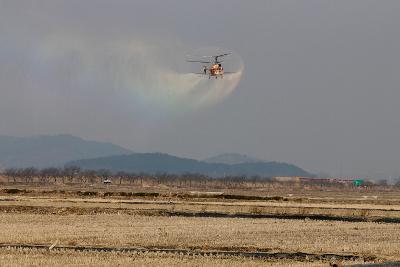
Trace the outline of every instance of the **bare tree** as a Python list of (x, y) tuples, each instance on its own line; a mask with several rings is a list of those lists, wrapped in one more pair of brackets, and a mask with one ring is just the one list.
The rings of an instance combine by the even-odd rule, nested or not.
[(55, 184), (57, 180), (56, 180), (60, 175), (60, 170), (57, 168), (52, 167), (50, 168), (45, 168), (39, 171), (39, 178), (41, 182), (48, 183), (51, 181), (52, 179)]
[(76, 166), (65, 166), (62, 172), (63, 179), (63, 183), (65, 183), (64, 177), (65, 179), (66, 177), (68, 182), (73, 182), (74, 177), (78, 175), (81, 170), (80, 167)]
[(96, 182), (97, 172), (93, 170), (83, 170), (85, 171), (81, 172), (82, 181), (85, 183), (88, 182), (92, 184)]
[(11, 178), (15, 184), (16, 181), (16, 177), (18, 176), (18, 170), (14, 168), (9, 168), (4, 171), (4, 175), (7, 176), (8, 180), (9, 183), (10, 181)]
[(121, 171), (117, 173), (116, 176), (119, 180), (119, 184), (121, 185), (122, 184), (122, 180), (128, 178), (129, 178), (129, 174), (123, 171)]
[(386, 179), (382, 179), (378, 181), (378, 185), (383, 186), (387, 186), (388, 185), (388, 181)]
[(21, 170), (21, 175), (24, 179), (25, 177), (25, 182), (33, 182), (34, 177), (38, 175), (38, 173), (39, 173), (37, 169), (33, 167), (29, 167)]

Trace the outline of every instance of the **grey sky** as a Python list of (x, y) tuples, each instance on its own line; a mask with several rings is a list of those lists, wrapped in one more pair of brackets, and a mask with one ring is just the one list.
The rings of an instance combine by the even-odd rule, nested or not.
[[(0, 0), (0, 134), (23, 135), (69, 133), (89, 139), (110, 141), (138, 151), (160, 151), (182, 156), (202, 158), (224, 152), (238, 152), (265, 159), (294, 163), (310, 171), (324, 171), (333, 175), (376, 176), (400, 176), (400, 104), (400, 74), (400, 2), (396, 0), (344, 0), (208, 1), (114, 1), (104, 0), (26, 1)], [(116, 46), (133, 40), (147, 46), (154, 46), (163, 57), (162, 62), (151, 52), (152, 58), (165, 67), (170, 61), (172, 69), (185, 69), (187, 65), (183, 61), (187, 49), (211, 46), (236, 52), (244, 62), (244, 73), (236, 90), (229, 96), (213, 104), (196, 109), (187, 109), (191, 103), (171, 102), (175, 107), (172, 113), (164, 110), (144, 91), (146, 100), (142, 101), (119, 88), (121, 77), (129, 74), (122, 63), (124, 50), (116, 56), (108, 51), (109, 46)], [(115, 58), (107, 68), (108, 59), (97, 60), (108, 55)], [(106, 70), (114, 75), (101, 75)]]

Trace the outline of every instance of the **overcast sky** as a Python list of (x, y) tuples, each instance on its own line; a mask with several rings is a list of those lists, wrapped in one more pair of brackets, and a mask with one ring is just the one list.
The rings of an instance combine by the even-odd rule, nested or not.
[[(290, 162), (312, 172), (326, 172), (332, 175), (379, 177), (400, 176), (400, 52), (400, 0), (330, 0), (188, 1), (47, 0), (29, 1), (0, 0), (0, 134), (22, 136), (67, 133), (93, 140), (109, 141), (139, 152), (162, 152), (199, 159), (225, 152), (236, 152), (268, 160)], [(183, 73), (193, 71), (193, 66), (184, 62), (188, 54), (214, 50), (233, 52), (232, 63), (227, 59), (225, 68), (244, 69), (240, 76), (223, 81), (204, 81)]]

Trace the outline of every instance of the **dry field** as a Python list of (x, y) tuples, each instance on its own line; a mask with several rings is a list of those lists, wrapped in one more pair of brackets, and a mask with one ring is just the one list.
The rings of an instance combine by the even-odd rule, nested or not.
[[(178, 266), (221, 266), (234, 267), (245, 266), (254, 267), (269, 266), (284, 267), (291, 266), (308, 267), (327, 266), (326, 262), (321, 261), (311, 262), (301, 262), (283, 259), (274, 261), (250, 258), (236, 257), (232, 257), (226, 258), (210, 256), (189, 256), (176, 254), (150, 253), (134, 253), (130, 254), (122, 253), (82, 252), (58, 251), (41, 251), (26, 249), (0, 249), (0, 261), (4, 267), (11, 266), (169, 266), (173, 267)], [(361, 262), (353, 261), (352, 264), (362, 263)]]
[[(391, 261), (400, 261), (400, 195), (395, 192), (357, 192), (342, 197), (319, 191), (294, 194), (282, 194), (278, 191), (254, 194), (235, 191), (224, 192), (225, 198), (215, 190), (211, 193), (203, 192), (162, 190), (151, 188), (131, 190), (132, 194), (108, 187), (88, 188), (65, 188), (61, 190), (32, 188), (21, 186), (22, 191), (14, 190), (0, 190), (0, 266), (104, 266), (114, 264), (121, 266), (152, 266), (156, 265), (189, 266), (326, 266), (333, 263), (348, 265), (366, 262), (381, 263)], [(255, 198), (245, 196), (260, 196)]]

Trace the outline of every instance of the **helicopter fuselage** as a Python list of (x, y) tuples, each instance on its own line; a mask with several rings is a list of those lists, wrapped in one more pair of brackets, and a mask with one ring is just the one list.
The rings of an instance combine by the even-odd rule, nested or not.
[(224, 71), (224, 70), (221, 64), (213, 64), (208, 70), (210, 78), (212, 76), (217, 78), (219, 76), (223, 77)]
[[(223, 60), (219, 60), (219, 58), (224, 57), (230, 55), (230, 53), (224, 53), (224, 54), (212, 56), (202, 56), (205, 57), (211, 57), (214, 59), (212, 60), (186, 60), (189, 62), (196, 62), (206, 64), (212, 64), (207, 67), (207, 65), (203, 65), (203, 73), (198, 73), (201, 74), (208, 75), (210, 79), (212, 77), (218, 78), (219, 75), (222, 79), (225, 73), (221, 63), (223, 62)], [(226, 72), (229, 73), (233, 73), (231, 72)]]

